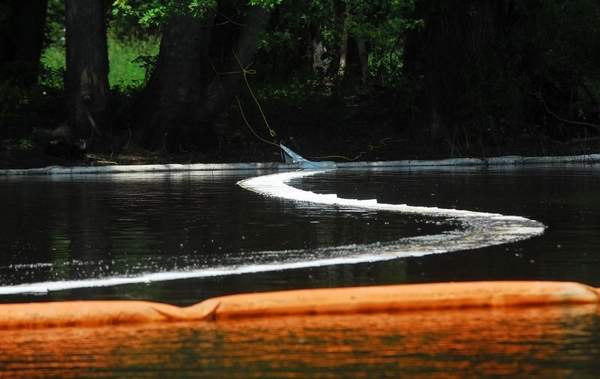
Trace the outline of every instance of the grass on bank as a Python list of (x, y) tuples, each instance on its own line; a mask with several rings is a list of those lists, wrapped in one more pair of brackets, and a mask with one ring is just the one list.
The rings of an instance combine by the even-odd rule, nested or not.
[[(142, 86), (146, 78), (147, 73), (159, 51), (159, 37), (151, 37), (142, 40), (130, 38), (124, 39), (120, 39), (109, 32), (108, 41), (109, 69), (109, 82), (111, 89), (118, 88), (134, 88)], [(41, 84), (56, 88), (62, 88), (63, 84), (63, 78), (65, 67), (65, 48), (63, 43), (58, 42), (50, 45), (43, 51), (41, 61), (45, 74), (41, 79)]]

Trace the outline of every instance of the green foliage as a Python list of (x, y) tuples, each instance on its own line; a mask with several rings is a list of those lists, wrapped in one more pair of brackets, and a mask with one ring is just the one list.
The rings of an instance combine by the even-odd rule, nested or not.
[[(210, 30), (213, 40), (208, 53), (212, 64), (217, 67), (226, 59), (232, 44), (244, 30), (243, 19), (249, 6), (261, 6), (272, 11), (268, 29), (260, 36), (260, 49), (254, 68), (258, 74), (251, 79), (262, 99), (276, 103), (303, 104), (314, 102), (314, 109), (362, 95), (370, 91), (383, 93), (398, 102), (389, 107), (405, 113), (404, 120), (414, 116), (418, 107), (424, 113), (432, 113), (425, 104), (436, 96), (441, 99), (437, 113), (452, 115), (441, 121), (458, 126), (452, 133), (481, 134), (481, 139), (495, 143), (503, 137), (520, 132), (523, 121), (545, 127), (553, 118), (540, 101), (542, 95), (548, 109), (565, 119), (599, 123), (600, 95), (600, 8), (596, 0), (569, 2), (554, 0), (501, 1), (496, 5), (476, 1), (394, 0), (312, 0), (308, 1), (256, 0), (113, 0), (110, 10), (108, 43), (110, 66), (109, 81), (117, 102), (143, 87), (156, 62), (161, 32), (170, 16), (185, 13), (200, 18), (215, 14), (215, 26)], [(65, 65), (64, 0), (49, 0), (47, 34), (47, 43), (43, 53), (39, 89), (25, 93), (13, 88), (0, 88), (7, 100), (0, 107), (0, 120), (11, 120), (12, 126), (21, 124), (18, 114), (34, 104), (44, 108), (50, 102), (41, 89), (62, 90)], [(362, 82), (358, 52), (358, 40), (366, 48), (368, 55), (368, 77)], [(347, 65), (343, 79), (339, 69), (343, 37), (348, 35)], [(321, 49), (325, 68), (313, 68), (315, 45)], [(439, 21), (440, 29), (428, 29), (431, 19)], [(0, 3), (0, 21), (6, 16)], [(421, 131), (430, 126), (424, 120)]]
[(59, 89), (63, 87), (64, 83), (63, 84), (65, 69), (65, 47), (58, 44), (52, 44), (47, 46), (42, 53), (41, 60), (40, 85)]
[[(218, 6), (218, 0), (115, 0), (113, 3), (112, 13), (114, 17), (132, 17), (138, 20), (138, 23), (145, 28), (155, 28), (164, 24), (170, 15), (183, 13), (192, 15), (196, 17), (204, 17), (211, 12), (215, 11)], [(282, 2), (282, 0), (250, 0), (245, 4), (253, 6), (259, 6), (271, 9)], [(237, 5), (242, 6), (244, 3)]]
[(21, 151), (29, 151), (33, 150), (34, 146), (34, 144), (32, 140), (28, 138), (21, 138), (16, 141), (16, 148)]
[(368, 66), (370, 79), (382, 85), (396, 85), (403, 74), (403, 56), (404, 46), (408, 32), (423, 26), (423, 20), (414, 18), (414, 0), (313, 0), (307, 3), (288, 1), (283, 3), (276, 9), (275, 18), (268, 33), (264, 35), (261, 41), (261, 49), (269, 55), (263, 58), (271, 67), (282, 71), (279, 75), (286, 76), (295, 71), (309, 71), (310, 65), (306, 64), (310, 59), (306, 52), (314, 41), (319, 41), (324, 44), (325, 57), (331, 69), (325, 74), (334, 76), (337, 72), (335, 67), (345, 29), (350, 38), (349, 42), (354, 43), (359, 39), (365, 42), (368, 49)]
[(328, 102), (327, 98), (331, 95), (331, 87), (322, 81), (310, 78), (293, 77), (284, 82), (263, 82), (257, 89), (259, 98), (271, 101), (274, 100), (286, 102), (294, 104), (305, 104), (309, 102), (317, 104), (324, 105)]
[(139, 87), (143, 85), (146, 80), (150, 70), (150, 64), (158, 54), (159, 42), (156, 37), (150, 37), (144, 40), (132, 39), (120, 39), (112, 36), (108, 39), (109, 55), (109, 82), (112, 88), (118, 87), (122, 88)]
[[(312, 43), (311, 38), (316, 38), (324, 43), (326, 53), (324, 57), (328, 62), (335, 62), (342, 32), (341, 23), (345, 25), (350, 38), (364, 40), (369, 49), (369, 76), (381, 85), (392, 85), (398, 83), (403, 71), (403, 51), (407, 32), (423, 25), (421, 20), (412, 18), (416, 0), (312, 0), (308, 2), (273, 0), (237, 0), (226, 6), (240, 11), (246, 6), (261, 6), (274, 11), (274, 20), (271, 24), (271, 29), (262, 36), (260, 43), (262, 54), (269, 54), (263, 61), (272, 67), (285, 68), (280, 74), (285, 76), (294, 71), (304, 71), (304, 55), (307, 47)], [(120, 25), (122, 29), (127, 23), (135, 22), (140, 28), (157, 30), (164, 24), (169, 16), (178, 13), (189, 13), (201, 18), (209, 12), (215, 11), (218, 5), (216, 0), (115, 0), (112, 5), (113, 25)], [(120, 74), (112, 74), (128, 66), (120, 63), (113, 67), (111, 57), (111, 83), (122, 82)], [(136, 62), (151, 66), (153, 54), (139, 54), (151, 59), (138, 58)], [(133, 70), (134, 81), (139, 81), (139, 76)], [(116, 57), (127, 56), (120, 52)], [(331, 66), (332, 74), (336, 67)]]
[(120, 17), (131, 17), (138, 20), (138, 23), (145, 28), (155, 27), (165, 22), (168, 14), (170, 1), (150, 0), (152, 1), (134, 0), (116, 0), (113, 4), (112, 13), (115, 18)]
[(415, 0), (378, 0), (374, 1), (360, 0), (346, 1), (349, 8), (350, 18), (347, 23), (351, 36), (365, 40), (370, 47), (369, 56), (369, 75), (380, 84), (386, 86), (392, 86), (398, 83), (403, 75), (403, 53), (407, 32), (423, 27), (423, 20), (412, 16), (415, 4)]
[(55, 45), (64, 46), (65, 42), (65, 36), (64, 23), (65, 13), (64, 0), (49, 0), (48, 2), (45, 35), (45, 45)]

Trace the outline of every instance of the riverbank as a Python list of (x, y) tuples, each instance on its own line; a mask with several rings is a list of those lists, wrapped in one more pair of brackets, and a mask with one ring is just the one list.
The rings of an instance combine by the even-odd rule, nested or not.
[[(38, 168), (50, 166), (63, 166), (67, 167), (80, 166), (129, 165), (142, 165), (176, 163), (182, 164), (201, 163), (266, 162), (282, 162), (281, 154), (275, 147), (264, 144), (259, 141), (250, 141), (242, 148), (225, 152), (216, 150), (203, 153), (193, 152), (172, 154), (152, 152), (139, 148), (130, 148), (117, 153), (90, 153), (75, 157), (53, 155), (47, 152), (42, 146), (28, 145), (23, 146), (22, 142), (13, 140), (2, 141), (0, 156), (0, 169), (15, 169)], [(482, 154), (451, 155), (442, 147), (434, 148), (430, 145), (421, 144), (401, 139), (383, 139), (379, 145), (367, 145), (363, 151), (359, 142), (345, 143), (329, 139), (318, 138), (313, 143), (307, 139), (292, 140), (291, 146), (298, 152), (312, 160), (327, 160), (341, 162), (364, 161), (382, 161), (425, 160), (467, 157), (485, 159), (490, 157)], [(592, 154), (600, 151), (600, 143), (592, 140), (569, 144), (554, 143), (534, 149), (524, 145), (502, 150), (494, 156), (570, 156)]]
[(326, 88), (304, 85), (292, 93), (286, 86), (258, 88), (258, 103), (246, 94), (237, 105), (235, 101), (210, 127), (201, 147), (187, 140), (175, 150), (150, 151), (136, 144), (136, 130), (131, 119), (133, 93), (119, 95), (115, 102), (122, 105), (115, 108), (113, 134), (109, 144), (112, 148), (86, 153), (66, 144), (59, 132), (65, 125), (66, 116), (60, 105), (64, 100), (61, 94), (47, 92), (45, 96), (32, 96), (27, 107), (14, 112), (11, 123), (4, 119), (0, 124), (7, 126), (0, 135), (0, 169), (35, 168), (55, 165), (72, 166), (190, 163), (274, 162), (281, 161), (280, 151), (274, 144), (282, 142), (308, 159), (314, 160), (353, 161), (377, 161), (422, 160), (470, 157), (481, 158), (510, 155), (533, 156), (581, 155), (600, 151), (600, 138), (591, 133), (573, 133), (557, 137), (530, 123), (507, 129), (503, 133), (490, 129), (468, 134), (460, 138), (436, 134), (411, 119), (408, 100), (398, 99), (388, 90), (373, 88)]

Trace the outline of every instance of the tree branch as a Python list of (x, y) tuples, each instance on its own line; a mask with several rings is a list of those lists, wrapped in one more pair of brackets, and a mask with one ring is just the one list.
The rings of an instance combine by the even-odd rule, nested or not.
[(592, 128), (598, 131), (600, 131), (600, 125), (587, 122), (573, 120), (569, 120), (561, 117), (550, 109), (548, 105), (544, 99), (542, 94), (543, 93), (539, 92), (539, 98), (543, 105), (547, 113), (549, 114), (559, 121), (569, 124), (579, 126)]

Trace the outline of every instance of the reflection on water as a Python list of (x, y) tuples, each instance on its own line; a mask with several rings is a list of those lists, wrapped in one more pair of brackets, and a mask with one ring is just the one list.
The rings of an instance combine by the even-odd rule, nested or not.
[[(234, 185), (237, 180), (264, 173), (247, 172), (239, 174), (153, 174), (2, 178), (0, 182), (0, 196), (3, 213), (0, 224), (0, 285), (45, 281), (135, 275), (152, 272), (201, 270), (227, 265), (234, 268), (269, 261), (318, 258), (327, 246), (349, 245), (353, 254), (369, 251), (361, 244), (386, 242), (403, 237), (440, 233), (456, 228), (445, 220), (380, 212), (335, 208), (260, 197)], [(518, 279), (574, 280), (600, 287), (600, 224), (599, 171), (597, 165), (565, 168), (541, 168), (488, 171), (462, 169), (446, 171), (340, 171), (306, 178), (292, 185), (318, 192), (334, 193), (347, 198), (377, 198), (379, 202), (434, 206), (519, 215), (538, 220), (548, 226), (543, 236), (519, 243), (412, 259), (251, 274), (234, 277), (209, 277), (159, 283), (145, 283), (101, 289), (58, 291), (45, 296), (30, 295), (3, 297), (0, 301), (94, 298), (143, 298), (182, 304), (194, 303), (207, 297), (239, 292), (321, 286), (336, 286), (453, 280)]]
[[(172, 278), (209, 277), (221, 273), (264, 271), (263, 265), (274, 262), (285, 263), (290, 267), (301, 267), (300, 263), (334, 258), (345, 252), (337, 246), (345, 245), (347, 250), (363, 249), (362, 244), (383, 242), (416, 235), (440, 233), (453, 227), (427, 217), (381, 214), (371, 211), (344, 210), (263, 198), (234, 186), (240, 175), (188, 174), (105, 175), (65, 177), (5, 178), (0, 184), (0, 198), (12, 200), (4, 202), (5, 215), (0, 221), (0, 249), (8, 253), (0, 256), (0, 284), (7, 285), (54, 281), (75, 281), (93, 278), (124, 277), (137, 276), (140, 280), (120, 279), (117, 283), (138, 283), (157, 279), (152, 273), (178, 271)], [(61, 283), (58, 288), (73, 288), (78, 283)]]
[[(0, 376), (31, 377), (304, 377), (520, 377), (524, 376), (594, 378), (600, 370), (600, 322), (596, 307), (518, 309), (512, 310), (449, 311), (388, 315), (272, 319), (234, 323), (149, 325), (125, 327), (23, 331), (0, 331)], [(441, 233), (454, 228), (443, 220), (393, 214), (316, 207), (260, 197), (235, 186), (235, 181), (260, 173), (250, 172), (242, 175), (166, 174), (72, 177), (0, 178), (0, 285), (55, 279), (70, 279), (206, 266), (221, 262), (256, 262), (265, 251), (295, 251), (308, 257), (319, 249), (330, 246), (384, 242), (407, 236)], [(570, 168), (487, 171), (410, 172), (406, 171), (343, 171), (311, 178), (293, 185), (319, 192), (327, 192), (350, 198), (377, 198), (380, 202), (403, 203), (519, 215), (538, 220), (549, 226), (543, 236), (522, 242), (476, 250), (385, 262), (327, 266), (284, 271), (55, 292), (47, 295), (5, 296), (0, 301), (34, 301), (54, 299), (149, 299), (188, 305), (221, 294), (281, 289), (454, 280), (497, 279), (573, 280), (600, 287), (600, 172), (596, 166)]]
[(433, 205), (445, 208), (455, 208), (523, 216), (543, 222), (548, 227), (542, 236), (514, 244), (452, 254), (426, 257), (408, 262), (408, 281), (415, 282), (459, 280), (522, 279), (563, 280), (580, 281), (600, 288), (600, 197), (596, 195), (600, 189), (600, 165), (536, 168), (499, 168), (491, 170), (456, 168), (445, 170), (419, 171), (402, 173), (394, 170), (382, 170), (367, 176), (358, 171), (340, 172), (329, 177), (307, 178), (296, 185), (301, 188), (326, 193), (335, 192), (344, 197), (351, 197), (351, 193), (360, 194), (366, 198), (375, 197), (382, 202), (404, 202), (417, 205)]
[(408, 313), (399, 315), (319, 316), (305, 318), (287, 317), (274, 319), (210, 323), (188, 323), (100, 328), (79, 328), (25, 331), (0, 331), (3, 353), (0, 357), (3, 376), (34, 377), (190, 377), (222, 378), (227, 377), (252, 378), (280, 377), (284, 378), (313, 377), (335, 378), (424, 377), (462, 378), (467, 377), (562, 377), (593, 378), (600, 369), (600, 319), (595, 306), (481, 310)]

